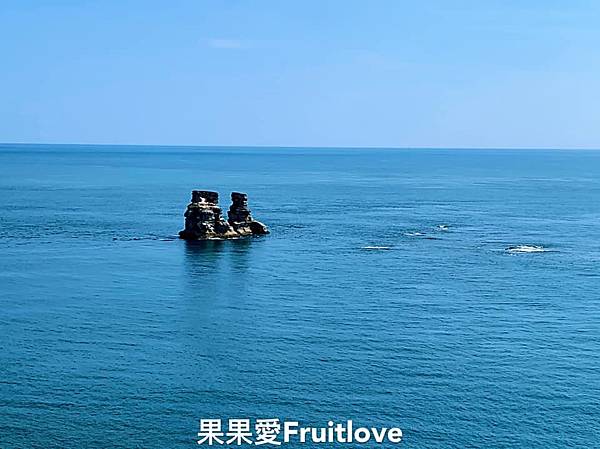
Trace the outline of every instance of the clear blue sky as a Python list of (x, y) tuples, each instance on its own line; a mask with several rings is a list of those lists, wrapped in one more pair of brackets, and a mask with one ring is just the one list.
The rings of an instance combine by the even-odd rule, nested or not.
[(393, 0), (291, 1), (241, 0), (137, 1), (127, 0), (1, 0), (0, 9), (0, 142), (327, 146), (600, 148), (600, 1), (562, 0), (411, 1)]

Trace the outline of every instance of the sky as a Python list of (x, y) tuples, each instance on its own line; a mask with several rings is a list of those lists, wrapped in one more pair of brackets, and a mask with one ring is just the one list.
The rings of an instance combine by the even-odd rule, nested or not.
[(600, 148), (600, 1), (590, 0), (445, 0), (298, 0), (294, 1), (242, 0), (102, 0), (1, 0), (0, 5), (0, 143), (74, 143), (224, 146), (283, 146), (513, 148)]

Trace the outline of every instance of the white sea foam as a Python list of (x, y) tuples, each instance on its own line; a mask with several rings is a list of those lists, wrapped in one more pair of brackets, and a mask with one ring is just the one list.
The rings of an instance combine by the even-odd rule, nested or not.
[(389, 246), (365, 246), (361, 248), (367, 250), (389, 250), (392, 248)]
[(423, 236), (426, 234), (419, 232), (408, 232), (404, 234), (407, 236)]
[(510, 253), (536, 253), (547, 252), (548, 250), (549, 249), (542, 247), (544, 246), (530, 245), (519, 245), (515, 246), (507, 247), (506, 251)]

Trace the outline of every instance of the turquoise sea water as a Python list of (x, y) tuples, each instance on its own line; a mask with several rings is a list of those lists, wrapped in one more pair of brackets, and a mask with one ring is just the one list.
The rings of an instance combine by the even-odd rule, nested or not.
[[(372, 426), (399, 426), (405, 431), (404, 448), (600, 448), (600, 152), (554, 151), (404, 150), (21, 146), (1, 145), (0, 158), (0, 448), (195, 448), (199, 418), (216, 417), (281, 418), (321, 427), (330, 419)], [(189, 244), (174, 238), (183, 225), (183, 213), (193, 187), (220, 191), (224, 209), (231, 190), (247, 191), (254, 216), (270, 226), (272, 235), (248, 240)]]

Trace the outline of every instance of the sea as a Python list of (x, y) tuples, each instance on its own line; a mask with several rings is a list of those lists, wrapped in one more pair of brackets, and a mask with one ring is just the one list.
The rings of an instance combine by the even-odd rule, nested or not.
[[(0, 146), (0, 448), (121, 449), (181, 449), (198, 447), (200, 421), (220, 419), (224, 433), (230, 419), (248, 419), (253, 430), (257, 419), (276, 419), (314, 427), (352, 420), (356, 427), (401, 427), (404, 436), (398, 445), (338, 444), (332, 447), (467, 448), (600, 448), (600, 152), (566, 150), (389, 149), (24, 145), (4, 144)], [(247, 192), (253, 216), (269, 226), (271, 235), (238, 240), (188, 243), (177, 238), (192, 189), (218, 190), (223, 211), (230, 206), (230, 191)], [(333, 445), (293, 442), (279, 447), (314, 448)]]

